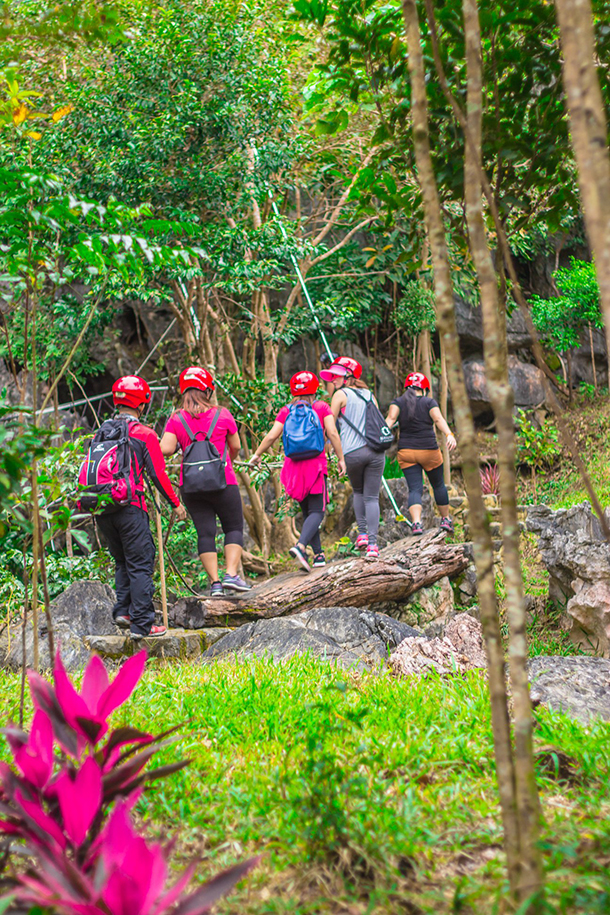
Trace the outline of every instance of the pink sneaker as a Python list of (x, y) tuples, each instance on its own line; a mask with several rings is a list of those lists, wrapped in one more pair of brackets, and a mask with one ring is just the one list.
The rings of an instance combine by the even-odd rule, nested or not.
[(368, 534), (358, 534), (356, 539), (355, 544), (356, 549), (360, 550), (364, 550), (368, 547), (369, 543)]
[(365, 555), (365, 559), (369, 561), (374, 561), (378, 559), (379, 555), (379, 549), (377, 545), (369, 545)]

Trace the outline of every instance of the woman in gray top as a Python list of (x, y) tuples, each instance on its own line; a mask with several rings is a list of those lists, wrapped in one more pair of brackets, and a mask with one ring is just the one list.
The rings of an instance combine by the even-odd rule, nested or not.
[(340, 357), (326, 370), (321, 371), (320, 375), (325, 381), (332, 382), (335, 388), (331, 403), (331, 409), (339, 428), (348, 477), (353, 489), (354, 509), (358, 527), (356, 547), (361, 550), (366, 550), (365, 559), (374, 560), (380, 555), (377, 540), (380, 516), (379, 494), (385, 463), (385, 455), (370, 448), (366, 441), (365, 430), (367, 404), (374, 396), (362, 379), (362, 365), (350, 357)]

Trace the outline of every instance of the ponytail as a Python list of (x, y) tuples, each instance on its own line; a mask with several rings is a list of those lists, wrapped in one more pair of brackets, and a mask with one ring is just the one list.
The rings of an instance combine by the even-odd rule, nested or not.
[(403, 407), (404, 411), (403, 415), (406, 422), (410, 422), (414, 415), (418, 398), (412, 388), (406, 388), (401, 398), (403, 402)]

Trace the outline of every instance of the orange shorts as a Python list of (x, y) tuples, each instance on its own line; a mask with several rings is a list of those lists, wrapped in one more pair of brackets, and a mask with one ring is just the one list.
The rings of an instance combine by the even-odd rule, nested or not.
[(443, 464), (443, 460), (440, 448), (428, 450), (400, 449), (397, 454), (398, 465), (402, 469), (419, 464), (426, 471), (430, 471), (435, 469)]

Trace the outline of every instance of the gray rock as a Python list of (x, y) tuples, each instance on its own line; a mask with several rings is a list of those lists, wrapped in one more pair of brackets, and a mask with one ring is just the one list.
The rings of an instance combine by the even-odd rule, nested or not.
[(541, 656), (532, 658), (528, 663), (532, 699), (535, 704), (542, 704), (554, 711), (561, 711), (586, 723), (598, 717), (610, 722), (610, 661), (605, 659), (575, 656), (566, 657), (558, 656)]
[(246, 656), (268, 656), (278, 661), (309, 652), (314, 656), (327, 659), (343, 667), (363, 669), (384, 663), (393, 649), (406, 638), (422, 635), (418, 631), (385, 615), (363, 609), (334, 607), (317, 609), (286, 617), (256, 621), (242, 626), (222, 638), (202, 655), (202, 659), (207, 661), (231, 655)]
[[(69, 671), (81, 668), (89, 661), (90, 653), (84, 641), (85, 637), (93, 635), (116, 635), (117, 630), (113, 623), (111, 614), (115, 599), (114, 591), (108, 586), (98, 581), (81, 580), (73, 583), (51, 603), (51, 616), (53, 623), (56, 649), (60, 647), (64, 664)], [(41, 606), (39, 633), (39, 656), (41, 669), (48, 669), (54, 666), (49, 654), (45, 614)], [(13, 633), (10, 648), (3, 653), (2, 665), (14, 669), (21, 667), (22, 661), (21, 639)], [(30, 667), (33, 663), (33, 632), (30, 625), (26, 635), (26, 664)]]
[[(471, 304), (456, 296), (455, 303), (455, 311), (457, 328), (460, 340), (460, 347), (464, 357), (475, 353), (482, 353), (484, 335), (481, 309), (478, 304)], [(513, 351), (529, 347), (531, 341), (523, 318), (519, 310), (515, 309), (509, 317), (507, 325), (507, 339), (509, 350)]]
[(208, 643), (205, 630), (191, 630), (169, 629), (166, 636), (162, 638), (145, 639), (141, 641), (135, 642), (126, 634), (102, 635), (94, 635), (85, 637), (85, 642), (89, 649), (104, 658), (113, 659), (119, 659), (130, 656), (145, 647), (150, 657), (180, 659), (184, 660), (197, 658), (208, 645), (213, 644), (214, 638)]
[(392, 612), (392, 616), (405, 623), (418, 628), (422, 628), (433, 622), (446, 619), (455, 609), (454, 594), (449, 577), (444, 577), (430, 587), (423, 588), (414, 594), (398, 612)]
[[(513, 355), (508, 358), (509, 379), (513, 389), (516, 407), (530, 408), (542, 404), (545, 400), (545, 394), (542, 374), (536, 366), (522, 361)], [(481, 413), (491, 409), (489, 394), (486, 381), (484, 362), (476, 360), (464, 362), (464, 371), (466, 384), (470, 400), (475, 412)]]
[(586, 502), (567, 510), (554, 511), (545, 505), (529, 506), (527, 517), (527, 528), (538, 534), (542, 559), (549, 572), (549, 595), (565, 610), (564, 623), (574, 642), (586, 650), (610, 656), (610, 546), (605, 540), (599, 519), (593, 514), (590, 504)]

